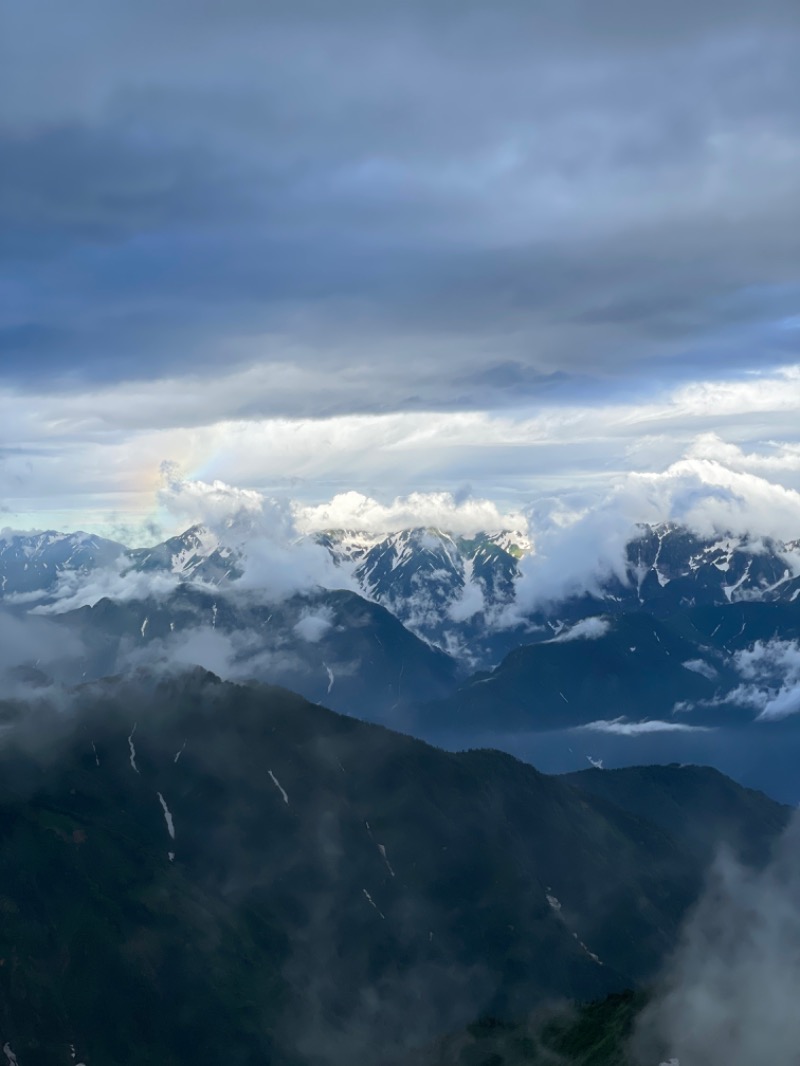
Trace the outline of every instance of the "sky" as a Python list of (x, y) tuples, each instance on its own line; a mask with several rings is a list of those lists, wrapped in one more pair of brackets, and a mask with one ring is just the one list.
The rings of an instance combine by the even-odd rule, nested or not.
[(800, 20), (794, 0), (643, 3), (638, 0), (405, 0), (158, 0), (110, 4), (105, 0), (5, 0), (0, 15), (0, 526), (95, 529), (141, 543), (178, 520), (163, 506), (164, 462), (188, 481), (225, 484), (323, 506), (333, 498), (403, 512), (396, 499), (465, 501), (493, 501), (503, 516), (552, 500), (605, 498), (635, 477), (726, 478), (800, 491)]

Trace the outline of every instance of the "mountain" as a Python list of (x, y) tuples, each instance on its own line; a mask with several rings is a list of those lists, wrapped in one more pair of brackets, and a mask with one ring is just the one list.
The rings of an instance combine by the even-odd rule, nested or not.
[[(426, 1061), (423, 1050), (481, 1017), (511, 1022), (556, 996), (585, 1001), (647, 981), (673, 946), (684, 913), (698, 894), (710, 856), (675, 822), (671, 832), (575, 784), (545, 775), (496, 751), (449, 754), (384, 729), (343, 717), (277, 688), (231, 685), (197, 671), (159, 681), (149, 676), (85, 686), (51, 706), (44, 699), (0, 704), (5, 736), (0, 753), (0, 913), (0, 1037), (22, 1066), (73, 1061), (127, 1063), (311, 1066)], [(742, 831), (753, 850), (766, 849), (786, 814), (764, 800), (763, 817), (719, 829)], [(695, 819), (711, 822), (716, 797), (689, 784)], [(640, 783), (644, 795), (653, 790), (645, 770)], [(679, 794), (684, 777), (676, 769), (672, 786)]]
[(221, 589), (216, 592), (183, 584), (164, 596), (120, 602), (105, 598), (95, 604), (54, 616), (56, 623), (80, 639), (85, 654), (73, 661), (71, 680), (100, 677), (143, 665), (164, 664), (204, 665), (239, 679), (260, 679), (291, 688), (307, 698), (355, 714), (367, 720), (401, 721), (407, 705), (451, 691), (457, 679), (457, 664), (445, 654), (415, 636), (384, 608), (348, 591), (317, 590), (269, 603)]
[(51, 593), (56, 589), (60, 575), (69, 574), (84, 578), (98, 568), (112, 567), (125, 555), (126, 549), (122, 544), (82, 532), (64, 534), (53, 531), (26, 534), (0, 530), (0, 599), (10, 596), (35, 597), (37, 593)]
[(626, 726), (662, 720), (675, 727), (736, 727), (750, 724), (774, 706), (773, 723), (790, 717), (800, 698), (797, 642), (800, 637), (800, 603), (743, 602), (689, 609), (663, 620), (641, 611), (590, 617), (556, 630), (556, 635), (513, 649), (494, 670), (472, 674), (446, 699), (419, 707), (414, 728), (428, 737), (443, 729), (452, 732), (517, 732), (571, 729), (593, 723), (616, 727), (621, 734)]
[[(664, 766), (629, 767), (615, 770), (592, 769), (565, 775), (563, 779), (581, 790), (645, 819), (688, 845), (698, 856), (709, 855), (723, 839), (742, 862), (759, 865), (767, 862), (772, 841), (788, 826), (789, 809), (778, 806), (759, 791), (743, 788), (715, 769), (708, 767), (671, 765)], [(696, 817), (699, 810), (705, 811), (703, 819)]]
[(200, 525), (195, 525), (184, 532), (150, 548), (131, 549), (127, 552), (126, 569), (144, 573), (162, 571), (178, 575), (185, 580), (200, 580), (211, 585), (219, 585), (232, 580), (241, 575), (241, 552), (235, 548), (221, 544), (217, 535)]
[(477, 674), (465, 681), (452, 696), (438, 704), (427, 706), (421, 712), (421, 724), (516, 731), (566, 728), (602, 720), (670, 717), (677, 702), (699, 703), (713, 699), (724, 682), (731, 689), (738, 679), (722, 656), (677, 634), (660, 620), (642, 612), (616, 616), (585, 619), (548, 640), (516, 648), (491, 672)]
[[(512, 617), (507, 609), (514, 604), (519, 581), (534, 582), (525, 575), (525, 558), (535, 551), (525, 536), (506, 531), (465, 537), (435, 529), (415, 528), (384, 535), (367, 534), (356, 530), (333, 530), (313, 536), (366, 598), (382, 605), (415, 634), (461, 660), (471, 670), (492, 667), (518, 645), (548, 639), (564, 627), (591, 616), (644, 611), (664, 620), (692, 609), (740, 603), (795, 604), (800, 596), (800, 542), (785, 543), (749, 537), (702, 538), (679, 526), (640, 527), (627, 546), (624, 574), (605, 578), (595, 588), (540, 605), (523, 616)], [(242, 575), (253, 533), (232, 528), (222, 537), (199, 525), (150, 548), (133, 549), (84, 534), (4, 534), (0, 542), (0, 597), (23, 593), (27, 602), (53, 602), (59, 580), (71, 589), (95, 569), (112, 567), (123, 573), (168, 574), (180, 579), (225, 588)], [(527, 590), (535, 602), (535, 585)]]
[(486, 620), (513, 601), (521, 556), (531, 548), (525, 535), (510, 532), (481, 533), (471, 537), (456, 536), (437, 529), (416, 528), (399, 531), (386, 536), (371, 537), (351, 531), (330, 531), (318, 537), (318, 541), (330, 551), (334, 560), (350, 569), (363, 594), (386, 607), (412, 631), (452, 654), (474, 661), (482, 662), (495, 656), (497, 639), (507, 644), (506, 634), (494, 634)]
[(800, 595), (800, 541), (782, 543), (765, 538), (728, 536), (703, 538), (678, 525), (647, 526), (643, 524), (626, 546), (624, 576), (609, 576), (593, 591), (586, 591), (543, 606), (532, 614), (531, 619), (542, 628), (568, 624), (593, 615), (645, 611), (663, 619), (692, 608), (742, 602), (795, 603)]
[(430, 1066), (559, 1066), (642, 1066), (631, 1061), (628, 1051), (628, 1043), (637, 1018), (648, 1001), (643, 991), (610, 994), (606, 999), (588, 1004), (553, 1007), (535, 1012), (523, 1022), (510, 1022), (490, 1016), (480, 1019), (462, 1031), (439, 1040), (430, 1053)]

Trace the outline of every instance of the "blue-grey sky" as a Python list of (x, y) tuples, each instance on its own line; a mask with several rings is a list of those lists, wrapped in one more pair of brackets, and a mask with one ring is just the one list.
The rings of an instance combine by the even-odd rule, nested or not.
[(0, 499), (13, 523), (78, 515), (141, 514), (165, 458), (194, 473), (262, 487), (287, 486), (319, 499), (354, 486), (373, 494), (462, 487), (512, 500), (551, 479), (591, 479), (606, 471), (665, 468), (714, 431), (722, 443), (768, 459), (798, 441), (796, 364), (800, 363), (800, 20), (795, 0), (644, 3), (639, 0), (406, 0), (122, 0), (6, 0), (0, 16)]

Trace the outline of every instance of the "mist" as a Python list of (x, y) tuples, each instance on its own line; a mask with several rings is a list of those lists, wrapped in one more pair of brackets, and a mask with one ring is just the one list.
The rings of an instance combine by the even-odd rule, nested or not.
[(756, 1063), (787, 1065), (800, 1060), (800, 1017), (795, 999), (800, 981), (800, 816), (795, 816), (765, 870), (748, 869), (724, 852), (713, 865), (705, 892), (688, 919), (676, 951), (639, 1022), (633, 1043), (638, 1064), (648, 1066), (673, 1057), (683, 1066), (752, 1066)]

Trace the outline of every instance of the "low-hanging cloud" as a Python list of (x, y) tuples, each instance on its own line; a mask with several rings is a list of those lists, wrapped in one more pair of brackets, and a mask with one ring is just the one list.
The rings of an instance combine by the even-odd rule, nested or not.
[[(625, 549), (641, 524), (657, 525), (671, 523), (681, 525), (703, 537), (729, 534), (738, 537), (766, 537), (788, 542), (800, 534), (800, 493), (750, 472), (734, 471), (711, 459), (685, 458), (659, 473), (637, 473), (624, 476), (608, 492), (593, 499), (563, 497), (539, 503), (530, 509), (530, 532), (536, 550), (523, 558), (517, 592), (517, 613), (573, 595), (599, 591), (601, 584), (610, 578), (629, 584)], [(757, 550), (760, 542), (756, 538), (749, 543), (750, 550)], [(795, 565), (792, 553), (786, 554), (787, 566)]]
[(323, 608), (315, 611), (303, 612), (300, 618), (293, 627), (293, 632), (308, 643), (317, 643), (332, 626), (332, 612)]
[(211, 483), (183, 478), (174, 464), (165, 462), (162, 466), (163, 483), (159, 496), (160, 504), (181, 521), (202, 525), (216, 536), (220, 544), (235, 552), (240, 561), (241, 573), (232, 584), (241, 592), (262, 592), (277, 598), (287, 596), (302, 589), (318, 586), (333, 588), (353, 587), (347, 571), (336, 566), (327, 550), (299, 532), (290, 502), (268, 497), (254, 490), (234, 487), (219, 481)]
[(696, 726), (671, 721), (653, 720), (631, 721), (622, 717), (611, 720), (598, 720), (575, 728), (585, 731), (628, 737), (658, 733), (701, 733), (710, 731), (708, 727)]
[[(106, 598), (121, 602), (154, 598), (164, 598), (174, 591), (180, 581), (179, 575), (163, 571), (139, 571), (126, 569), (125, 560), (118, 560), (114, 564), (89, 571), (63, 569), (59, 572), (55, 588), (47, 591), (46, 602), (31, 607), (31, 614), (61, 614), (84, 606), (96, 604), (100, 600)], [(44, 598), (38, 594), (31, 594), (34, 599)]]
[(787, 640), (758, 641), (750, 648), (740, 650), (734, 654), (733, 661), (742, 679), (742, 683), (728, 695), (728, 701), (751, 707), (757, 711), (758, 721), (774, 721), (800, 713), (800, 642)]
[(469, 536), (477, 533), (525, 529), (527, 524), (522, 514), (517, 511), (503, 511), (490, 500), (474, 498), (468, 493), (432, 492), (416, 492), (396, 497), (387, 505), (354, 490), (334, 496), (329, 502), (313, 506), (297, 506), (295, 511), (298, 527), (308, 533), (328, 529), (348, 529), (373, 534), (383, 534), (409, 528), (425, 527), (443, 530), (453, 534)]
[(659, 984), (655, 998), (642, 1015), (633, 1043), (637, 1063), (646, 1066), (672, 1058), (688, 1066), (752, 1066), (756, 1063), (795, 1064), (800, 1046), (800, 1018), (795, 999), (800, 979), (800, 826), (796, 814), (768, 866), (760, 871), (744, 867), (727, 854), (721, 855), (712, 869), (707, 888), (687, 922), (676, 951)]
[(598, 639), (605, 635), (610, 629), (610, 621), (600, 617), (590, 617), (579, 622), (570, 628), (559, 633), (546, 643), (553, 643), (568, 642), (578, 640), (591, 640)]
[(66, 630), (50, 619), (17, 614), (0, 607), (0, 678), (4, 697), (27, 692), (32, 684), (36, 686), (55, 681), (76, 681), (80, 676), (86, 649), (80, 635)]

